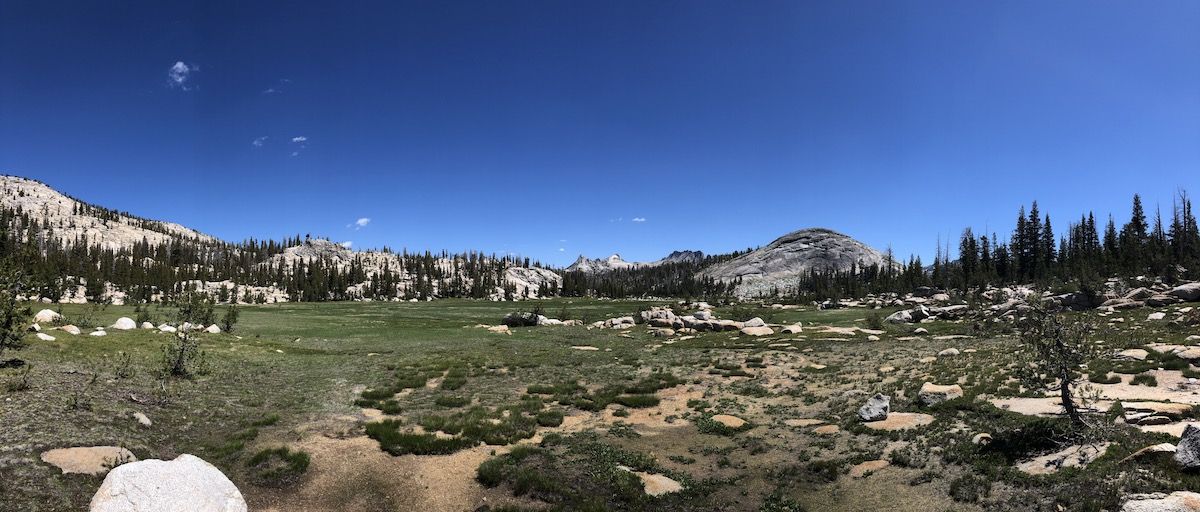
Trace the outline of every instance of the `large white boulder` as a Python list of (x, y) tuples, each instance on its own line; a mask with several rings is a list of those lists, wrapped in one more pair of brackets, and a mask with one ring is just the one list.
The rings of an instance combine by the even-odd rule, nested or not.
[(215, 324), (213, 324), (209, 326), (203, 330), (208, 333), (214, 334), (218, 334), (222, 332), (220, 327)]
[(50, 309), (44, 309), (35, 314), (34, 321), (38, 323), (52, 323), (62, 318), (62, 315)]
[(1200, 301), (1200, 282), (1195, 282), (1178, 286), (1167, 292), (1168, 295), (1190, 302), (1195, 301)]
[(1161, 493), (1131, 495), (1121, 508), (1121, 512), (1200, 512), (1200, 494), (1184, 491), (1176, 491), (1168, 495)]
[(68, 324), (61, 327), (62, 328), (59, 329), (72, 335), (80, 335), (81, 331), (78, 326)]
[(740, 329), (740, 332), (745, 335), (752, 336), (765, 336), (774, 334), (774, 331), (770, 327), (762, 326), (747, 326)]
[(237, 487), (218, 469), (200, 458), (184, 453), (172, 461), (152, 459), (121, 465), (109, 472), (102, 485), (91, 500), (90, 512), (154, 512), (175, 510), (197, 512), (247, 512), (247, 504)]
[(131, 330), (137, 328), (137, 324), (134, 320), (127, 317), (121, 317), (110, 327), (114, 329), (123, 330)]

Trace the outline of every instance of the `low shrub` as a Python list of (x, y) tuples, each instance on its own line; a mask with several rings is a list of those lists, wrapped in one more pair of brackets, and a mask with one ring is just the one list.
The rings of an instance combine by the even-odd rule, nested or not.
[(286, 447), (280, 447), (261, 450), (245, 463), (249, 467), (252, 481), (258, 485), (268, 487), (282, 487), (298, 481), (307, 470), (310, 462), (310, 456), (302, 451), (292, 451)]

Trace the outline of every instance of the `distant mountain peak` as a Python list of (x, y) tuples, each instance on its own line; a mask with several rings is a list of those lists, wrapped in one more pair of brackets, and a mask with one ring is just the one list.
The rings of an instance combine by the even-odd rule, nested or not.
[(851, 237), (827, 228), (814, 227), (797, 230), (781, 236), (766, 246), (705, 269), (700, 274), (724, 282), (742, 280), (736, 291), (740, 295), (764, 295), (776, 290), (783, 292), (795, 287), (801, 277), (812, 269), (845, 271), (855, 266), (860, 268), (876, 265), (882, 266), (886, 264), (886, 255)]
[(579, 256), (574, 263), (566, 268), (567, 272), (578, 271), (589, 273), (599, 273), (621, 269), (649, 267), (672, 263), (696, 262), (702, 261), (704, 257), (701, 251), (674, 251), (665, 258), (651, 262), (629, 262), (624, 260), (619, 253), (615, 253), (603, 259), (590, 259), (583, 255)]

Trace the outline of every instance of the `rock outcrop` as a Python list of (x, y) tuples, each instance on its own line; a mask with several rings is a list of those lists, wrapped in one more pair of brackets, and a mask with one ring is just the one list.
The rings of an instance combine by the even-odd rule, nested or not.
[(796, 231), (780, 237), (766, 246), (730, 260), (706, 268), (699, 274), (724, 282), (741, 281), (736, 290), (737, 294), (743, 296), (765, 295), (775, 291), (793, 288), (804, 274), (813, 269), (847, 270), (854, 266), (862, 268), (874, 265), (883, 266), (889, 264), (884, 254), (846, 235), (822, 228), (811, 228)]

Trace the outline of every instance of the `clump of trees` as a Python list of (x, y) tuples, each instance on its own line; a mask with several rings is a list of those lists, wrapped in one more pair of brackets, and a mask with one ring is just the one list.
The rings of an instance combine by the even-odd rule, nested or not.
[(1097, 292), (1101, 281), (1106, 277), (1161, 276), (1168, 280), (1200, 278), (1200, 231), (1190, 198), (1184, 190), (1173, 198), (1169, 218), (1164, 218), (1160, 209), (1155, 209), (1153, 219), (1149, 219), (1140, 196), (1133, 195), (1129, 221), (1118, 227), (1111, 214), (1101, 231), (1092, 212), (1084, 214), (1060, 233), (1055, 231), (1050, 215), (1042, 213), (1036, 200), (1028, 209), (1020, 206), (1013, 231), (1006, 240), (994, 233), (978, 235), (968, 226), (959, 237), (957, 254), (939, 240), (933, 265), (925, 268), (918, 257), (910, 257), (906, 263), (897, 262), (889, 250), (884, 265), (853, 267), (847, 270), (813, 269), (799, 281), (794, 294), (800, 300), (820, 300), (862, 296), (868, 293), (894, 292), (905, 293), (926, 285), (942, 289), (981, 290), (990, 285), (999, 286), (1021, 283), (1035, 283), (1047, 286), (1062, 284), (1084, 292)]
[(1031, 282), (1047, 284), (1057, 282), (1093, 283), (1105, 277), (1148, 275), (1175, 278), (1200, 276), (1200, 233), (1189, 196), (1181, 190), (1174, 199), (1169, 219), (1165, 223), (1160, 210), (1156, 209), (1153, 222), (1149, 222), (1140, 196), (1134, 194), (1129, 221), (1119, 228), (1110, 215), (1101, 235), (1093, 212), (1083, 215), (1060, 235), (1055, 234), (1049, 215), (1042, 215), (1035, 200), (1027, 214), (1023, 205), (1018, 214), (1015, 229), (1007, 242), (1000, 241), (995, 234), (977, 237), (970, 228), (964, 230), (959, 243), (958, 260), (952, 263), (940, 251), (931, 276), (934, 286), (968, 289), (988, 284)]
[(29, 307), (17, 299), (22, 287), (21, 275), (7, 264), (0, 264), (0, 358), (6, 350), (15, 350), (23, 348), (25, 344), (24, 339), (31, 314)]

